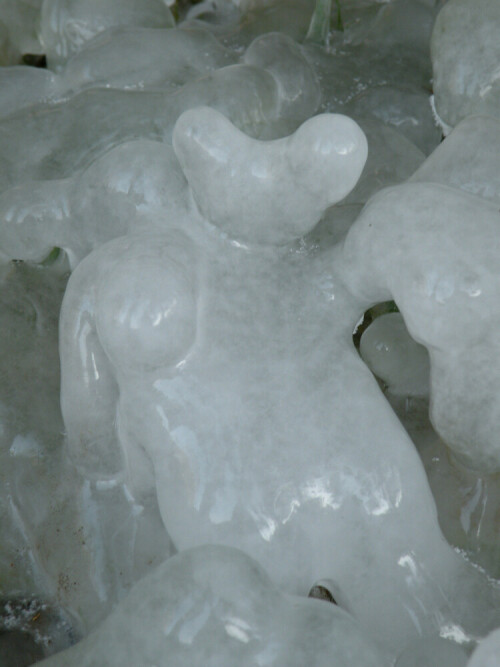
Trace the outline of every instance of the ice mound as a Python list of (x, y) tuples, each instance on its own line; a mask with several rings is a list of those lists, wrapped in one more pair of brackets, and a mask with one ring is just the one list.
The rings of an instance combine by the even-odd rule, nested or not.
[(410, 180), (414, 181), (442, 183), (500, 203), (500, 119), (484, 116), (469, 116), (458, 124), (442, 143), (415, 172)]
[[(185, 110), (202, 105), (208, 105), (217, 109), (249, 135), (270, 138), (287, 135), (316, 111), (319, 99), (317, 83), (307, 63), (291, 45), (278, 38), (283, 58), (288, 54), (290, 58), (289, 66), (281, 69), (263, 61), (263, 67), (246, 64), (232, 64), (190, 81), (174, 90), (126, 90), (94, 88), (86, 89), (56, 104), (41, 104), (25, 108), (0, 120), (0, 147), (3, 158), (0, 168), (0, 191), (27, 181), (64, 178), (88, 166), (102, 154), (120, 143), (136, 139), (160, 140), (170, 142), (173, 127), (178, 118)], [(297, 94), (297, 87), (305, 77), (309, 77), (308, 91), (316, 92), (307, 98), (302, 94)]]
[(500, 4), (495, 0), (449, 0), (440, 11), (434, 26), (431, 44), (435, 103), (438, 114), (448, 125), (454, 126), (462, 119), (471, 114), (487, 114), (498, 118), (500, 114), (500, 41), (498, 37), (500, 26)]
[(279, 243), (298, 238), (312, 229), (326, 208), (342, 199), (352, 190), (359, 178), (367, 158), (367, 144), (364, 134), (354, 121), (345, 116), (329, 114), (319, 115), (307, 121), (290, 137), (269, 142), (253, 140), (234, 127), (223, 115), (210, 108), (192, 110), (182, 115), (177, 122), (173, 134), (174, 149), (202, 213), (212, 222), (240, 240)]
[(387, 667), (390, 663), (386, 654), (364, 634), (352, 617), (335, 605), (325, 602), (282, 594), (257, 563), (238, 550), (214, 546), (189, 550), (171, 558), (135, 586), (126, 598), (98, 629), (77, 646), (38, 664), (42, 667), (89, 667), (93, 665), (128, 667), (149, 664), (159, 667), (234, 667), (252, 667), (259, 664), (279, 667), (330, 666), (334, 654), (336, 667)]
[(498, 343), (496, 335), (497, 317), (495, 305), (499, 286), (497, 233), (500, 219), (498, 204), (453, 188), (430, 183), (410, 183), (385, 190), (373, 197), (349, 232), (344, 249), (347, 269), (346, 280), (354, 293), (372, 303), (395, 299), (413, 338), (428, 348), (431, 364), (431, 416), (434, 426), (454, 452), (476, 469), (492, 472), (500, 470), (500, 451), (496, 434), (496, 424), (500, 416), (500, 404), (496, 398)]

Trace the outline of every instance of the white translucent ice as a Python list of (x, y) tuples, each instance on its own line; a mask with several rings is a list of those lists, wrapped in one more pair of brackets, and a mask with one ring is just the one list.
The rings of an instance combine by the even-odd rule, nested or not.
[[(223, 116), (210, 108), (183, 115), (176, 128), (174, 142), (180, 157), (190, 149), (189, 160), (196, 159), (197, 177), (189, 171), (195, 197), (205, 211), (207, 194), (215, 198), (216, 208), (209, 213), (223, 226), (238, 218), (243, 238), (255, 235), (281, 242), (274, 229), (279, 216), (287, 218), (300, 236), (311, 228), (327, 207), (342, 198), (358, 179), (366, 159), (366, 140), (360, 128), (347, 117), (329, 115), (319, 116), (307, 122), (293, 136), (272, 142), (257, 141), (241, 133)], [(4, 258), (42, 261), (55, 245), (67, 251), (73, 268), (92, 249), (115, 237), (152, 225), (160, 227), (186, 215), (190, 208), (186, 181), (171, 146), (159, 142), (136, 141), (123, 143), (95, 161), (83, 172), (69, 179), (43, 182), (10, 188), (0, 195), (0, 229), (1, 253)], [(187, 132), (194, 132), (193, 118), (198, 124), (211, 127), (213, 141), (218, 142), (222, 131), (232, 169), (224, 171), (225, 164), (215, 158), (206, 172), (201, 169), (206, 162), (192, 154), (200, 145), (189, 146)], [(320, 145), (321, 163), (307, 137), (314, 133), (339, 137), (332, 142), (330, 154), (326, 153), (326, 142)], [(311, 181), (302, 179), (301, 162), (317, 164)], [(231, 189), (241, 194), (233, 201), (226, 195)], [(286, 173), (293, 160), (297, 163), (294, 172)], [(280, 198), (275, 190), (276, 182), (282, 190)], [(205, 151), (212, 150), (206, 138)], [(261, 177), (267, 169), (268, 180)], [(240, 160), (237, 169), (235, 155)], [(250, 228), (245, 234), (243, 226)]]
[[(319, 99), (317, 84), (308, 64), (303, 58), (300, 68), (300, 55), (293, 44), (278, 37), (282, 58), (288, 52), (292, 67), (281, 70), (270, 65), (271, 71), (254, 65), (236, 64), (223, 67), (187, 83), (174, 92), (167, 90), (152, 91), (92, 89), (83, 91), (66, 101), (55, 104), (29, 107), (0, 121), (0, 191), (27, 181), (64, 178), (87, 166), (101, 154), (120, 143), (134, 139), (152, 139), (170, 141), (173, 126), (181, 113), (187, 109), (206, 104), (216, 108), (229, 118), (241, 129), (251, 135), (273, 137), (286, 135), (316, 111)], [(303, 81), (306, 75), (311, 76), (307, 91), (316, 90), (316, 94), (306, 98), (304, 94), (297, 94), (297, 82)]]
[(467, 666), (468, 667), (500, 667), (500, 629), (498, 629), (490, 634), (490, 635), (480, 642), (478, 647), (474, 652)]
[(257, 665), (279, 667), (354, 667), (389, 667), (390, 659), (362, 630), (349, 614), (329, 602), (284, 595), (273, 583), (255, 561), (238, 550), (213, 546), (190, 550), (171, 558), (137, 584), (97, 631), (72, 648), (38, 664), (42, 667), (138, 667), (144, 665), (160, 667), (253, 667)]
[(427, 155), (439, 144), (441, 137), (441, 130), (436, 126), (429, 103), (428, 91), (385, 84), (364, 88), (345, 105), (344, 112), (354, 118), (371, 117), (377, 118), (401, 133)]
[(498, 269), (500, 254), (498, 235), (500, 216), (498, 204), (456, 189), (432, 183), (409, 183), (384, 190), (371, 199), (349, 232), (345, 245), (346, 281), (353, 293), (365, 299), (367, 304), (394, 299), (413, 338), (428, 348), (431, 364), (431, 418), (436, 429), (451, 448), (473, 467), (489, 473), (500, 470), (500, 448), (497, 436), (497, 424), (500, 417), (500, 402), (497, 389), (500, 373), (498, 362), (500, 350), (496, 332), (500, 315), (496, 306), (500, 280)]
[(361, 117), (356, 119), (366, 136), (368, 143), (368, 157), (360, 179), (355, 187), (343, 201), (343, 204), (357, 204), (364, 203), (381, 188), (401, 183), (410, 178), (425, 160), (425, 155), (410, 141), (401, 133), (393, 127), (387, 125), (378, 119)]
[(293, 238), (298, 238), (313, 228), (326, 208), (342, 199), (352, 190), (359, 178), (367, 158), (367, 144), (365, 136), (357, 124), (346, 116), (328, 114), (318, 115), (305, 122), (294, 134), (286, 138), (265, 142), (252, 139), (240, 131), (218, 112), (207, 107), (193, 110), (182, 115), (176, 124), (173, 135), (173, 146), (200, 210), (210, 221), (243, 241), (271, 243), (283, 243)]
[(188, 81), (198, 78), (219, 68), (236, 62), (237, 58), (236, 54), (226, 49), (207, 31), (187, 28), (163, 29), (140, 28), (127, 26), (108, 30), (86, 43), (82, 50), (70, 58), (60, 73), (60, 90), (65, 91), (76, 91), (86, 87), (98, 87), (132, 89), (165, 88), (174, 89)]
[(293, 116), (303, 119), (311, 112), (311, 107), (318, 108), (321, 100), (321, 90), (313, 68), (308, 63), (300, 46), (291, 38), (279, 32), (271, 32), (256, 38), (250, 45), (246, 51), (243, 58), (244, 63), (265, 69), (275, 76), (278, 85), (281, 103), (284, 108), (289, 107)]
[[(226, 49), (207, 31), (198, 29), (151, 29), (126, 26), (107, 30), (86, 43), (78, 53), (72, 56), (58, 72), (26, 66), (0, 68), (0, 85), (3, 93), (0, 99), (0, 117), (38, 103), (63, 101), (73, 94), (89, 88), (100, 88), (130, 90), (151, 90), (174, 91), (183, 84), (201, 77), (219, 68), (236, 62), (238, 58), (236, 54)], [(309, 85), (314, 86), (313, 76)]]
[(360, 350), (361, 356), (374, 373), (378, 377), (387, 385), (390, 392), (406, 396), (422, 396), (427, 395), (429, 388), (429, 365), (428, 354), (424, 347), (418, 344), (409, 336), (402, 317), (399, 313), (388, 313), (377, 318), (362, 335), (360, 343)]
[(40, 10), (42, 0), (3, 0), (0, 4), (0, 66), (18, 64), (22, 55), (28, 53), (35, 54), (43, 52), (37, 34)]
[(438, 637), (427, 637), (416, 640), (408, 646), (397, 660), (394, 667), (466, 667), (467, 663), (467, 653), (458, 645), (452, 641)]
[(51, 100), (57, 93), (58, 76), (46, 69), (23, 66), (14, 66), (12, 67), (0, 67), (0, 83), (2, 94), (0, 98), (0, 117), (7, 116), (29, 106)]
[(433, 67), (433, 85), (436, 108), (439, 115), (448, 125), (455, 126), (461, 119), (473, 113), (484, 113), (500, 118), (500, 41), (498, 37), (500, 29), (500, 3), (496, 0), (449, 0), (438, 15), (434, 27), (431, 43), (431, 51)]
[[(248, 143), (215, 112), (202, 109), (185, 113), (176, 127), (176, 151), (187, 146), (182, 155), (183, 167), (201, 205), (210, 212), (210, 223), (194, 215), (171, 221), (163, 230), (126, 236), (103, 245), (81, 262), (70, 278), (61, 314), (62, 404), (69, 455), (82, 473), (91, 479), (124, 479), (137, 499), (155, 487), (164, 523), (178, 550), (213, 542), (239, 547), (261, 563), (281, 587), (305, 595), (315, 580), (329, 578), (338, 584), (348, 608), (371, 636), (379, 639), (397, 655), (415, 635), (439, 632), (456, 625), (465, 633), (485, 633), (495, 626), (495, 590), (445, 543), (438, 527), (435, 509), (420, 460), (405, 431), (385, 401), (374, 378), (353, 347), (352, 331), (365, 302), (351, 297), (339, 275), (339, 250), (308, 250), (297, 238), (316, 222), (316, 200), (299, 220), (290, 207), (262, 223), (257, 214), (252, 228), (250, 208), (264, 215), (266, 171), (259, 171), (276, 149), (253, 141), (244, 161), (240, 148)], [(349, 159), (359, 165), (359, 154), (335, 154), (344, 139), (331, 133), (337, 128), (344, 132), (347, 122), (323, 116), (307, 125), (308, 142), (299, 142), (302, 180), (311, 183), (310, 173), (317, 173), (317, 150), (325, 131), (333, 153), (319, 157), (324, 169), (332, 169), (332, 192), (343, 192), (353, 177)], [(215, 201), (233, 171), (242, 202), (231, 220), (223, 203)], [(276, 185), (278, 198), (295, 201), (298, 185), (290, 172)], [(277, 152), (278, 165), (288, 157), (293, 167), (296, 137), (302, 128)], [(211, 147), (204, 155), (205, 176), (195, 169), (202, 148)], [(362, 136), (356, 125), (347, 123), (357, 140)], [(213, 177), (221, 162), (220, 185)], [(343, 175), (337, 162), (347, 164)]]
[(47, 57), (48, 65), (51, 69), (59, 67), (73, 54), (79, 51), (85, 43), (99, 33), (111, 27), (129, 25), (156, 28), (172, 27), (175, 22), (166, 4), (160, 0), (103, 0), (43, 0), (40, 22), (40, 37)]
[(500, 119), (487, 116), (469, 116), (460, 122), (411, 177), (413, 181), (442, 183), (500, 203)]
[(68, 179), (48, 181), (11, 188), (0, 195), (0, 254), (5, 259), (16, 259), (42, 261), (55, 246), (67, 251), (72, 268), (94, 248), (111, 239), (147, 226), (162, 226), (163, 221), (185, 215), (189, 207), (187, 184), (173, 150), (169, 145), (158, 142), (140, 140), (121, 144), (93, 162), (88, 169)]

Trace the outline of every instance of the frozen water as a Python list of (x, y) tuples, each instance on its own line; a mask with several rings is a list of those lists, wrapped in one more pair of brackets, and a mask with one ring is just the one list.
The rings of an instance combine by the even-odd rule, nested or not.
[(500, 416), (500, 404), (497, 399), (498, 366), (497, 311), (495, 305), (499, 288), (498, 263), (500, 258), (498, 240), (499, 209), (498, 204), (456, 189), (430, 183), (411, 183), (384, 190), (372, 198), (350, 231), (345, 244), (346, 281), (352, 291), (370, 304), (394, 298), (414, 339), (428, 348), (431, 362), (431, 416), (434, 426), (450, 447), (474, 468), (489, 472), (500, 471), (500, 450), (495, 427)]
[[(314, 2), (205, 2), (187, 12), (193, 19), (175, 29), (162, 1), (61, 0), (58, 5), (45, 0), (43, 20), (53, 18), (52, 71), (5, 67), (0, 74), (0, 246), (2, 257), (44, 262), (41, 268), (18, 262), (3, 265), (0, 418), (1, 590), (11, 597), (34, 594), (68, 608), (77, 634), (101, 627), (93, 637), (55, 663), (74, 665), (116, 661), (136, 667), (151, 656), (150, 664), (211, 664), (257, 664), (365, 664), (352, 650), (368, 652), (377, 666), (464, 662), (476, 639), (499, 625), (499, 586), (444, 542), (424, 466), (436, 498), (441, 528), (451, 544), (498, 576), (498, 449), (496, 444), (498, 216), (497, 119), (467, 117), (424, 163), (441, 136), (432, 122), (428, 37), (440, 0), (341, 0), (342, 20), (334, 9), (328, 47), (305, 40)], [(24, 48), (41, 53), (34, 29), (39, 0), (4, 0), (0, 9), (0, 61), (16, 65)], [(362, 353), (388, 387), (380, 387), (352, 345), (352, 331), (366, 307), (396, 297), (413, 340), (399, 315), (377, 319), (362, 337)], [(281, 589), (305, 596), (314, 583), (324, 584), (353, 619), (327, 603), (283, 596), (246, 556), (225, 549), (238, 546), (265, 566)], [(52, 247), (64, 248), (74, 271), (65, 297), (61, 329), (65, 439), (58, 405), (59, 377), (55, 331), (58, 308), (70, 266)], [(134, 583), (176, 550), (207, 543), (227, 545), (179, 554), (120, 603)], [(456, 452), (453, 456), (427, 422), (427, 354), (416, 341), (428, 345), (432, 363), (431, 412), (436, 426)], [(19, 650), (17, 634), (0, 638), (0, 649)], [(181, 618), (165, 638), (163, 612)], [(374, 640), (388, 651), (375, 657)], [(101, 620), (119, 603), (107, 626)]]
[(468, 667), (500, 667), (500, 630), (496, 630), (489, 635), (488, 637), (481, 641), (478, 647), (474, 652), (468, 664)]
[(87, 87), (98, 87), (132, 89), (146, 89), (151, 88), (174, 89), (190, 80), (194, 80), (219, 68), (236, 62), (237, 55), (224, 47), (206, 30), (182, 28), (173, 29), (152, 29), (133, 27), (122, 27), (108, 30), (86, 43), (80, 52), (69, 59), (60, 74), (60, 92), (77, 91)]
[(43, 0), (40, 22), (40, 33), (41, 41), (47, 57), (48, 64), (51, 69), (58, 68), (73, 54), (79, 51), (85, 43), (99, 33), (111, 27), (129, 25), (156, 28), (172, 27), (174, 23), (172, 15), (166, 4), (160, 0), (100, 0)]
[(0, 84), (4, 93), (0, 99), (0, 117), (37, 103), (62, 101), (74, 94), (88, 88), (98, 88), (132, 90), (159, 90), (172, 92), (188, 81), (197, 79), (219, 68), (237, 62), (237, 55), (222, 46), (209, 32), (198, 29), (155, 29), (123, 27), (107, 30), (85, 44), (79, 52), (70, 58), (57, 74), (44, 69), (29, 67), (7, 67), (0, 69)]
[[(317, 579), (330, 578), (337, 582), (351, 611), (369, 633), (397, 652), (416, 634), (438, 632), (457, 623), (466, 635), (494, 628), (494, 593), (489, 583), (446, 545), (438, 528), (434, 506), (418, 455), (352, 345), (352, 331), (364, 301), (353, 299), (342, 284), (338, 249), (311, 252), (296, 245), (297, 238), (315, 224), (317, 202), (301, 197), (305, 213), (298, 228), (292, 207), (262, 222), (258, 214), (252, 227), (249, 210), (261, 211), (266, 174), (260, 158), (285, 160), (294, 165), (297, 133), (288, 141), (265, 145), (240, 135), (218, 112), (203, 109), (187, 112), (176, 125), (174, 145), (196, 198), (209, 213), (210, 223), (193, 215), (171, 223), (170, 229), (116, 239), (92, 252), (73, 272), (64, 300), (61, 320), (62, 402), (70, 455), (82, 474), (91, 479), (126, 480), (136, 499), (156, 486), (161, 513), (168, 532), (178, 550), (213, 542), (242, 548), (264, 566), (279, 585), (303, 595)], [(336, 128), (344, 132), (345, 120), (322, 115), (307, 124), (307, 141), (299, 141), (302, 179), (315, 172), (316, 149), (321, 132), (327, 132), (332, 153), (324, 156), (336, 174), (342, 140), (332, 133)], [(243, 167), (246, 177), (241, 182), (240, 206), (231, 217), (217, 187), (234, 173), (238, 179)], [(276, 195), (295, 202), (293, 173), (284, 175)], [(352, 171), (333, 181), (342, 192), (353, 179)], [(362, 132), (350, 121), (351, 136), (363, 147)], [(352, 161), (359, 175), (359, 154), (340, 156)], [(206, 170), (199, 170), (199, 152), (205, 150)], [(213, 178), (221, 161), (221, 175)]]
[[(154, 493), (136, 502), (124, 484), (104, 485), (83, 480), (66, 461), (62, 445), (64, 429), (59, 406), (60, 372), (57, 341), (59, 307), (68, 277), (68, 267), (61, 254), (52, 265), (35, 267), (19, 262), (3, 268), (0, 317), (0, 323), (5, 338), (0, 351), (0, 468), (2, 475), (0, 490), (0, 523), (2, 530), (0, 557), (0, 577), (3, 602), (12, 606), (12, 600), (30, 599), (35, 594), (43, 601), (60, 604), (71, 611), (72, 623), (79, 632), (86, 632), (100, 622), (113, 605), (138, 578), (171, 553), (171, 545), (161, 523)], [(26, 614), (26, 625), (5, 626), (0, 603), (0, 630), (17, 628), (52, 642), (52, 648), (63, 648), (43, 620), (36, 617), (36, 610)], [(10, 639), (5, 638), (5, 648), (10, 647)]]
[(89, 667), (93, 665), (112, 667), (137, 667), (141, 665), (188, 667), (252, 667), (256, 665), (274, 665), (278, 667), (331, 666), (333, 655), (337, 667), (389, 667), (389, 657), (374, 642), (367, 638), (357, 623), (344, 611), (330, 603), (285, 595), (273, 583), (257, 563), (239, 551), (225, 547), (203, 547), (182, 553), (168, 560), (134, 587), (126, 598), (97, 631), (75, 647), (41, 663), (39, 667)]
[(409, 335), (401, 315), (397, 313), (389, 313), (377, 318), (362, 335), (360, 345), (360, 354), (364, 360), (374, 373), (378, 377), (386, 384), (390, 392), (406, 396), (424, 396), (428, 394), (429, 388), (429, 361), (426, 349), (414, 341)]
[(344, 107), (344, 113), (358, 119), (362, 117), (372, 117), (377, 118), (401, 133), (418, 147), (423, 153), (428, 154), (438, 145), (441, 139), (441, 132), (435, 123), (429, 102), (429, 96), (427, 91), (415, 89), (407, 89), (393, 85), (381, 85), (367, 88), (352, 98)]
[(173, 145), (196, 201), (206, 218), (239, 240), (257, 243), (285, 243), (310, 231), (319, 220), (326, 208), (342, 199), (352, 190), (359, 178), (367, 157), (367, 141), (360, 128), (349, 117), (329, 114), (318, 115), (307, 121), (290, 137), (268, 142), (257, 141), (242, 133), (221, 114), (210, 108), (201, 108), (184, 113), (176, 123), (173, 135)]
[(431, 44), (435, 101), (438, 114), (449, 125), (454, 126), (463, 118), (474, 113), (488, 114), (498, 118), (500, 114), (500, 41), (498, 37), (500, 26), (500, 3), (496, 0), (449, 0), (438, 15), (433, 32)]
[(394, 667), (466, 667), (467, 663), (467, 653), (455, 643), (440, 637), (426, 637), (424, 640), (420, 639), (410, 644), (405, 650), (395, 663)]
[[(210, 74), (185, 84), (175, 92), (148, 92), (93, 89), (84, 91), (59, 104), (32, 106), (0, 121), (0, 143), (3, 159), (0, 171), (0, 190), (32, 180), (64, 178), (87, 166), (104, 152), (124, 141), (141, 138), (170, 141), (173, 126), (181, 113), (187, 109), (205, 104), (209, 104), (223, 113), (248, 134), (256, 136), (265, 135), (269, 138), (286, 135), (316, 111), (318, 100), (317, 95), (307, 100), (301, 94), (292, 100), (289, 93), (294, 87), (294, 76), (302, 82), (305, 72), (297, 66), (298, 54), (289, 49), (294, 64), (293, 75), (285, 71), (281, 81), (279, 70), (274, 68), (272, 73), (263, 68), (244, 64), (236, 64), (221, 68)], [(314, 81), (310, 81), (309, 89), (314, 88)], [(305, 60), (302, 67), (310, 70)]]
[(484, 116), (469, 116), (459, 123), (440, 145), (419, 168), (412, 177), (411, 181), (433, 182), (460, 188), (466, 191), (500, 203), (500, 119)]
[(0, 4), (0, 66), (19, 64), (22, 54), (29, 53), (41, 53), (42, 49), (37, 34), (38, 22), (42, 0), (3, 0)]
[(278, 83), (283, 115), (286, 115), (285, 109), (289, 108), (292, 116), (301, 119), (311, 115), (311, 108), (317, 109), (321, 101), (321, 90), (315, 72), (309, 64), (300, 46), (292, 38), (276, 32), (266, 34), (255, 39), (247, 49), (243, 58), (244, 63), (265, 69), (275, 76)]
[(64, 249), (68, 254), (72, 268), (94, 248), (113, 238), (147, 226), (161, 226), (164, 220), (185, 216), (190, 209), (186, 182), (173, 150), (168, 144), (150, 141), (134, 141), (121, 144), (93, 162), (87, 169), (71, 178), (25, 185), (6, 190), (0, 197), (0, 217), (3, 222), (0, 231), (1, 253), (3, 258), (42, 261), (55, 246)]
[(343, 201), (343, 204), (355, 204), (366, 203), (371, 196), (383, 188), (403, 182), (412, 176), (425, 159), (424, 154), (400, 132), (377, 119), (361, 117), (356, 119), (366, 136), (368, 143), (368, 157), (360, 179), (354, 188)]
[(2, 93), (0, 97), (0, 118), (8, 115), (28, 106), (39, 103), (49, 101), (55, 94), (56, 89), (57, 75), (45, 69), (23, 66), (15, 66), (13, 67), (0, 67), (0, 85)]

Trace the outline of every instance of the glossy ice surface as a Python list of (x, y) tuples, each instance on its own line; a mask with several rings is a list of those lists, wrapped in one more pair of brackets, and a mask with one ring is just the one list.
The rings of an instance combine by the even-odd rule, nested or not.
[[(155, 483), (164, 524), (178, 550), (210, 542), (239, 547), (258, 560), (281, 586), (304, 595), (317, 578), (333, 578), (345, 594), (349, 608), (372, 635), (391, 647), (400, 647), (421, 627), (436, 630), (455, 622), (475, 633), (479, 628), (456, 596), (456, 579), (485, 591), (479, 606), (489, 608), (487, 584), (442, 541), (426, 482), (409, 439), (382, 399), (376, 384), (351, 344), (351, 331), (364, 305), (348, 293), (339, 270), (344, 266), (337, 248), (322, 252), (296, 243), (299, 237), (315, 225), (317, 202), (303, 196), (294, 204), (299, 185), (293, 180), (295, 141), (305, 126), (289, 139), (263, 145), (244, 137), (216, 112), (201, 108), (182, 115), (174, 129), (174, 147), (194, 195), (209, 218), (173, 218), (167, 231), (123, 237), (100, 247), (78, 266), (68, 284), (61, 315), (62, 405), (71, 457), (83, 473), (92, 478), (125, 477), (138, 497)], [(330, 174), (339, 198), (354, 184), (365, 148), (362, 132), (353, 124), (335, 117), (321, 116), (306, 124), (309, 140), (299, 151), (302, 164), (316, 165), (315, 145), (330, 146), (322, 176)], [(266, 185), (285, 158), (292, 167), (274, 190), (278, 208), (271, 219), (259, 214), (252, 226), (250, 215), (267, 197)], [(229, 178), (240, 179), (244, 152), (250, 155), (248, 176), (237, 186), (240, 196), (239, 216), (230, 199), (219, 194)], [(266, 180), (268, 159), (278, 162)], [(367, 562), (374, 576), (366, 577)]]
[[(0, 6), (0, 63), (0, 98), (0, 321), (4, 334), (0, 357), (0, 661), (16, 667), (82, 638), (83, 642), (47, 664), (156, 666), (317, 665), (392, 667), (463, 667), (480, 639), (500, 625), (498, 389), (499, 131), (494, 113), (495, 61), (477, 60), (478, 38), (492, 55), (490, 4), (464, 33), (462, 5), (455, 0), (342, 0), (331, 7), (303, 0), (179, 3), (170, 10), (159, 0), (21, 0)], [(467, 104), (488, 101), (479, 114), (456, 123), (443, 108), (451, 99), (438, 72), (442, 63), (457, 67)], [(47, 49), (49, 70), (19, 65), (26, 48), (36, 55)], [(429, 100), (433, 92), (437, 111), (453, 128), (444, 142)], [(484, 64), (491, 89), (478, 96), (473, 84)], [(496, 640), (492, 634), (471, 658), (477, 661)], [(435, 78), (432, 90), (429, 44), (432, 31)], [(375, 320), (360, 336), (370, 314), (396, 310)], [(311, 589), (340, 606), (306, 598)], [(461, 118), (458, 100), (449, 105)]]
[(409, 183), (385, 190), (371, 199), (349, 232), (345, 245), (346, 278), (352, 290), (369, 304), (393, 298), (399, 306), (412, 337), (428, 347), (431, 364), (431, 416), (436, 429), (451, 448), (474, 468), (496, 473), (500, 468), (500, 451), (496, 435), (496, 424), (500, 414), (500, 405), (496, 397), (498, 342), (496, 332), (498, 315), (495, 307), (499, 286), (498, 264), (500, 260), (500, 248), (497, 232), (500, 219), (498, 204), (457, 189), (431, 183)]
[(72, 54), (77, 53), (88, 40), (110, 27), (132, 25), (154, 28), (173, 27), (174, 21), (171, 13), (163, 0), (120, 0), (43, 0), (40, 21), (40, 37), (47, 56), (49, 67), (56, 68), (65, 62)]
[(375, 375), (387, 385), (388, 390), (392, 393), (404, 396), (424, 396), (428, 394), (429, 388), (429, 363), (427, 351), (413, 340), (408, 333), (402, 317), (399, 313), (388, 313), (377, 318), (361, 337), (360, 348), (360, 354)]
[[(469, 114), (484, 113), (498, 118), (500, 114), (500, 89), (499, 72), (500, 44), (498, 38), (498, 32), (500, 21), (500, 6), (497, 0), (449, 0), (439, 14), (434, 27), (431, 46), (436, 107), (441, 118), (452, 127)], [(474, 38), (470, 39), (472, 33)]]
[(326, 667), (332, 665), (332, 657), (336, 667), (389, 667), (389, 658), (378, 645), (368, 639), (352, 617), (331, 603), (283, 594), (271, 581), (257, 563), (239, 551), (223, 547), (201, 547), (178, 555), (170, 559), (135, 586), (126, 598), (95, 633), (75, 647), (39, 664), (45, 667), (92, 667), (136, 667), (140, 665), (174, 665), (178, 667), (215, 667), (220, 665), (294, 667)]
[(498, 667), (500, 664), (500, 631), (497, 630), (480, 642), (478, 647), (474, 652), (468, 665), (468, 667)]

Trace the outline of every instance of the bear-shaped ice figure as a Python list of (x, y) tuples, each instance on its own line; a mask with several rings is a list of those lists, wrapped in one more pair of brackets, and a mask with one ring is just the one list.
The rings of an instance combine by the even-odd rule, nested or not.
[[(347, 117), (325, 114), (310, 119), (288, 138), (266, 142), (248, 138), (214, 109), (200, 108), (182, 114), (174, 129), (174, 147), (202, 216), (172, 222), (169, 231), (131, 235), (111, 241), (92, 252), (73, 272), (64, 300), (61, 319), (62, 403), (70, 454), (83, 473), (93, 477), (127, 475), (134, 494), (155, 486), (165, 526), (179, 550), (210, 542), (239, 547), (258, 560), (282, 588), (304, 595), (318, 578), (333, 580), (346, 597), (347, 607), (369, 631), (397, 652), (416, 634), (433, 631), (457, 616), (466, 628), (486, 631), (493, 626), (481, 611), (492, 609), (490, 590), (443, 540), (422, 465), (407, 435), (382, 396), (375, 381), (352, 346), (352, 331), (360, 310), (336, 274), (337, 250), (317, 250), (298, 240), (315, 225), (326, 208), (342, 198), (356, 185), (368, 152), (363, 132)], [(473, 604), (459, 593), (465, 585), (476, 591)]]

